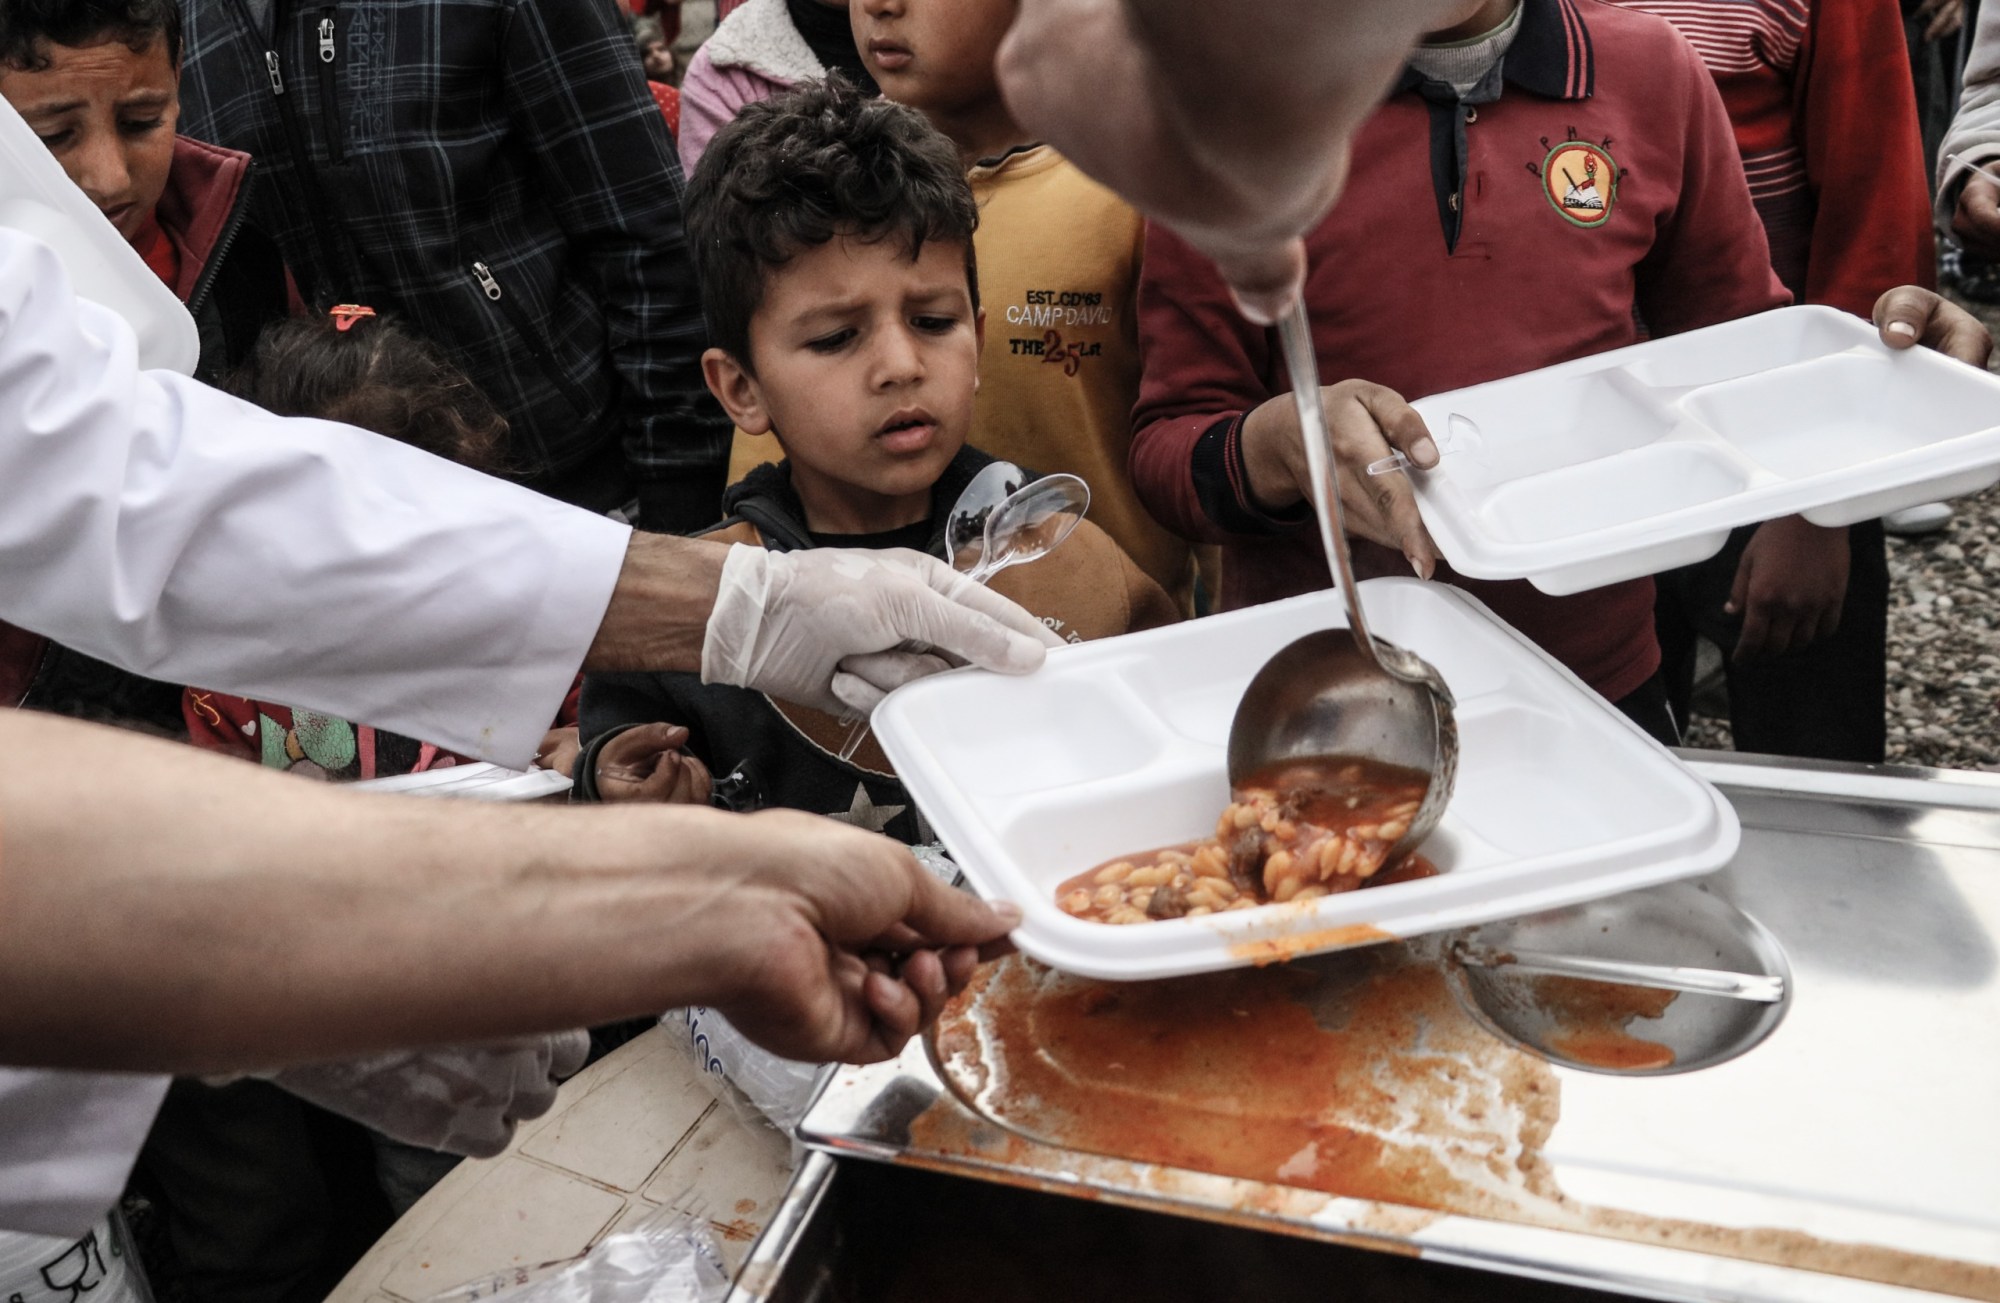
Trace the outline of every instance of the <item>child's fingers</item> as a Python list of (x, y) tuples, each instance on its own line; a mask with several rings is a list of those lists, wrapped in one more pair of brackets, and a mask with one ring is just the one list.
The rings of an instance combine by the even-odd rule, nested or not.
[[(1427, 579), (1434, 573), (1440, 556), (1421, 518), (1411, 482), (1406, 475), (1361, 476), (1357, 487), (1367, 490), (1388, 543), (1402, 550), (1417, 576)], [(1400, 395), (1384, 387), (1370, 385), (1358, 389), (1355, 396), (1381, 440), (1403, 452), (1421, 468), (1435, 467), (1439, 452), (1421, 416)]]
[(693, 756), (683, 755), (682, 766), (689, 776), (689, 804), (706, 805), (710, 803), (713, 790), (713, 781), (710, 772), (705, 765)]
[(1874, 305), (1873, 318), (1883, 342), (1893, 349), (1904, 349), (1917, 346), (1924, 336), (1933, 316), (1936, 294), (1913, 285), (1905, 285), (1883, 292)]
[(671, 751), (658, 755), (653, 772), (642, 785), (648, 800), (664, 803), (691, 803), (687, 772), (683, 763), (684, 757), (682, 753)]
[(1758, 626), (1753, 640), (1751, 633), (1751, 623), (1753, 615), (1749, 598), (1755, 565), (1754, 552), (1743, 557), (1733, 578), (1731, 592), (1723, 608), (1725, 614), (1742, 617), (1734, 654), (1735, 659), (1745, 659), (1746, 647), (1752, 659), (1761, 649), (1764, 633), (1762, 613), (1754, 613)]
[(1987, 168), (1991, 166), (1990, 162), (1974, 164), (1966, 179), (1953, 212), (1951, 227), (1953, 233), (1968, 251), (1981, 257), (1991, 258), (2000, 252), (2000, 188)]
[(1962, 362), (1984, 369), (1994, 342), (1984, 325), (1968, 312), (1931, 291), (1907, 284), (1887, 291), (1877, 300), (1873, 315), (1881, 337), (1891, 348), (1906, 348), (1922, 344)]
[(1766, 654), (1770, 636), (1770, 629), (1767, 614), (1760, 605), (1751, 604), (1745, 612), (1742, 625), (1732, 659), (1741, 662), (1755, 661)]
[(685, 745), (689, 737), (689, 730), (682, 725), (656, 721), (643, 724), (623, 732), (606, 744), (605, 755), (623, 763), (635, 763), (647, 757), (674, 750)]
[(678, 753), (661, 761), (663, 769), (669, 762), (673, 765), (675, 776), (668, 799), (676, 803), (689, 804), (707, 804), (706, 774), (691, 757)]
[(1374, 420), (1384, 439), (1395, 448), (1403, 452), (1421, 469), (1435, 468), (1439, 458), (1438, 449), (1420, 413), (1395, 391), (1381, 385), (1367, 385), (1358, 389), (1356, 396)]

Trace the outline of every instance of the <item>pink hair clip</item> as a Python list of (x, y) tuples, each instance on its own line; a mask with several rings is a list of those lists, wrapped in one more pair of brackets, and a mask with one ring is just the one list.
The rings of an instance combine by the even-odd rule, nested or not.
[(351, 329), (355, 322), (363, 318), (371, 318), (378, 315), (372, 307), (354, 304), (340, 304), (331, 308), (328, 313), (334, 320), (338, 332), (344, 333)]

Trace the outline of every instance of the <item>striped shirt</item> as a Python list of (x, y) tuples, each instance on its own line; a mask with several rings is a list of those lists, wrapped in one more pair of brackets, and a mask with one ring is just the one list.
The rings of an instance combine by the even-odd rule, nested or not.
[(1670, 21), (1691, 44), (1717, 83), (1730, 116), (1754, 203), (1765, 225), (1774, 267), (1797, 298), (1868, 315), (1877, 296), (1898, 283), (1933, 284), (1935, 250), (1915, 104), (1898, 0), (1612, 0)]

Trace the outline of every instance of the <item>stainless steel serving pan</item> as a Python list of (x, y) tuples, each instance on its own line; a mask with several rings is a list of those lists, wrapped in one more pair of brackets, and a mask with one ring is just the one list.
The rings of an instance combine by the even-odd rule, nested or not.
[[(736, 1299), (840, 1298), (841, 1264), (861, 1242), (840, 1191), (893, 1200), (895, 1170), (844, 1180), (848, 1159), (881, 1160), (914, 1182), (913, 1168), (1010, 1188), (1028, 1205), (996, 1207), (992, 1190), (948, 1182), (910, 1190), (911, 1207), (938, 1208), (960, 1190), (982, 1245), (1032, 1255), (1036, 1200), (1067, 1194), (1093, 1203), (1059, 1208), (1060, 1218), (1101, 1221), (1115, 1206), (1212, 1224), (1178, 1224), (1178, 1242), (1195, 1247), (1246, 1228), (1319, 1242), (1381, 1250), (1439, 1268), (1470, 1267), (1632, 1297), (1853, 1303), (1947, 1297), (2000, 1298), (2000, 776), (1703, 756), (1696, 766), (1731, 799), (1745, 828), (1741, 853), (1704, 885), (1763, 924), (1788, 960), (1795, 993), (1783, 1021), (1740, 1056), (1677, 1075), (1620, 1076), (1555, 1067), (1561, 1115), (1541, 1150), (1566, 1201), (1615, 1214), (1616, 1227), (1512, 1217), (1505, 1205), (1476, 1216), (1174, 1169), (1035, 1142), (970, 1111), (946, 1090), (921, 1046), (890, 1063), (838, 1073), (803, 1124), (803, 1139), (842, 1161), (812, 1160), (744, 1273)], [(1484, 1276), (1477, 1297), (1508, 1297), (1504, 1282)], [(1418, 1297), (1458, 1297), (1433, 1280)], [(920, 1239), (902, 1244), (904, 1255), (926, 1252)], [(794, 1292), (809, 1275), (821, 1294)]]

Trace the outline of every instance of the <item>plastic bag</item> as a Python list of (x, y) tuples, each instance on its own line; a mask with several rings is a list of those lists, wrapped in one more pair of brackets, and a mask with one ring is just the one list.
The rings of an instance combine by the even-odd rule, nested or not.
[(702, 1069), (702, 1079), (721, 1101), (747, 1123), (771, 1125), (788, 1134), (797, 1128), (823, 1080), (837, 1066), (787, 1060), (754, 1044), (716, 1011), (703, 1006), (667, 1012), (660, 1020), (671, 1036), (684, 1039)]
[(120, 1211), (114, 1208), (79, 1239), (0, 1231), (0, 1297), (12, 1303), (71, 1303), (87, 1294), (93, 1303), (153, 1303), (153, 1297)]
[(627, 1231), (612, 1235), (581, 1257), (533, 1268), (518, 1268), (466, 1283), (435, 1296), (430, 1303), (471, 1303), (475, 1300), (505, 1299), (509, 1303), (719, 1303), (729, 1290), (729, 1277), (706, 1223), (688, 1212), (668, 1209)]

